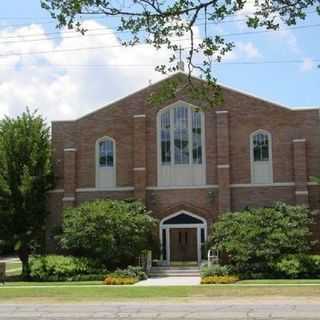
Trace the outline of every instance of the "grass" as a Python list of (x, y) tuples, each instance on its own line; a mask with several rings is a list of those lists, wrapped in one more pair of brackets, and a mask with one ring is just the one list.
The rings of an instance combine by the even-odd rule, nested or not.
[(261, 287), (252, 287), (236, 285), (216, 286), (183, 286), (161, 287), (110, 287), (101, 285), (96, 287), (68, 287), (61, 288), (57, 287), (29, 288), (0, 287), (0, 301), (26, 300), (30, 299), (36, 301), (40, 298), (46, 301), (58, 301), (62, 302), (79, 301), (104, 301), (129, 299), (152, 300), (176, 298), (203, 298), (226, 297), (261, 297), (265, 296), (308, 297), (319, 297), (320, 293), (320, 286), (285, 286), (277, 287), (273, 286)]
[(289, 285), (295, 284), (299, 285), (304, 284), (319, 284), (320, 286), (320, 279), (262, 279), (260, 280), (243, 280), (238, 283), (241, 284), (265, 284), (269, 285), (278, 284), (291, 284)]

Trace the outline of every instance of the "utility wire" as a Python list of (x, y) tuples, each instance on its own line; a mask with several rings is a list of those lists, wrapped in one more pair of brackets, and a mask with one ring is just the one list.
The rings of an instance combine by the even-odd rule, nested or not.
[[(62, 68), (154, 68), (155, 66), (151, 64), (130, 64), (126, 65), (116, 64), (87, 64), (89, 65), (81, 64), (51, 64), (41, 65), (32, 63), (34, 64), (22, 64), (21, 66), (25, 67), (30, 66), (38, 66), (36, 67), (42, 66)], [(253, 61), (243, 61), (227, 62), (229, 61), (215, 62), (214, 64), (215, 66), (220, 65), (264, 65), (269, 64), (267, 65), (274, 64), (278, 65), (281, 64), (300, 64), (304, 62), (304, 60), (298, 59), (293, 59), (289, 60), (275, 60)], [(16, 67), (16, 65), (0, 64), (0, 67)], [(313, 63), (320, 63), (320, 59), (311, 59), (310, 61)]]
[[(116, 48), (123, 47), (120, 43), (119, 45), (107, 46), (82, 47), (77, 48), (65, 49), (61, 49), (51, 50), (32, 52), (16, 53), (0, 54), (0, 58), (1, 57), (20, 56), (31, 55), (45, 54), (52, 53), (73, 52), (75, 51), (94, 50), (99, 49)], [(307, 29), (311, 28), (320, 27), (320, 24), (317, 24), (313, 25), (299, 26), (288, 28), (287, 28), (280, 30), (272, 30), (274, 31), (266, 30), (248, 32), (234, 33), (224, 34), (220, 35), (221, 37), (240, 36), (245, 36), (255, 34), (264, 34), (273, 32), (277, 32), (285, 30), (290, 30)], [(185, 41), (190, 39), (183, 38), (185, 39), (177, 39), (177, 42)], [(142, 44), (139, 46), (143, 45), (147, 45), (145, 44)], [(202, 39), (200, 38), (195, 38), (198, 39)], [(183, 48), (186, 49), (188, 48)]]
[[(60, 37), (62, 36), (43, 38), (22, 40), (8, 41), (1, 41), (2, 38), (0, 38), (0, 44), (6, 44), (23, 43), (38, 42), (52, 40), (61, 39), (65, 40), (67, 39), (82, 38), (84, 39), (88, 37), (107, 36), (109, 35), (114, 37), (114, 33), (130, 33), (130, 31), (105, 31), (105, 32), (89, 34), (89, 33), (85, 36), (76, 34), (66, 37)], [(261, 30), (244, 32), (230, 33), (218, 35), (222, 37), (239, 36), (244, 36), (254, 34), (262, 34), (266, 33), (279, 32), (287, 30), (297, 30), (315, 28), (320, 27), (320, 24), (314, 24), (312, 25), (308, 25), (298, 26), (287, 28), (276, 30)], [(94, 29), (89, 30), (91, 31), (100, 30), (105, 30), (105, 28), (98, 28)], [(27, 36), (22, 35), (16, 37), (24, 38)], [(201, 39), (200, 37), (196, 39)], [(181, 40), (186, 40), (185, 38)]]
[[(228, 20), (214, 21), (208, 20), (207, 24), (212, 25), (218, 25), (226, 23), (240, 22), (244, 22), (247, 21), (247, 18), (242, 18), (240, 19), (232, 19)], [(22, 37), (23, 36), (16, 35), (17, 36), (0, 37), (0, 39), (5, 39), (18, 38)], [(62, 31), (59, 31), (55, 32), (49, 32), (44, 35), (60, 35)], [(29, 34), (27, 35), (23, 35), (24, 38), (25, 37), (32, 37), (43, 36), (40, 34)], [(90, 29), (89, 28), (87, 32), (94, 31), (105, 30), (104, 26), (103, 28), (98, 28)], [(114, 33), (127, 33), (131, 31), (120, 31), (112, 29)], [(72, 30), (68, 30), (63, 32), (64, 34), (67, 33), (73, 33), (76, 31)], [(95, 19), (93, 20), (100, 19), (108, 19), (105, 17), (95, 17)], [(48, 24), (53, 24), (56, 22), (51, 20), (46, 23)], [(200, 24), (196, 24), (197, 26), (201, 26), (206, 24), (204, 23)], [(314, 10), (309, 13), (317, 13), (317, 10)], [(199, 18), (198, 21), (204, 20), (206, 18)], [(10, 25), (6, 25), (5, 24), (4, 28), (10, 27)], [(11, 25), (12, 26), (18, 26), (16, 25)], [(0, 19), (1, 21), (1, 16)]]

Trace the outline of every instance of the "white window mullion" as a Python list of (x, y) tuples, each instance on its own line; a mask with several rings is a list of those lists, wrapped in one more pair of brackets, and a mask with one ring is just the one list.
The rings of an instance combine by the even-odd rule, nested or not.
[(174, 118), (173, 109), (170, 109), (170, 115), (169, 119), (170, 123), (170, 144), (171, 162), (170, 164), (171, 166), (175, 164), (175, 159), (174, 148), (175, 150), (174, 143)]
[(190, 167), (193, 163), (193, 155), (192, 150), (193, 146), (192, 131), (192, 109), (190, 108), (188, 108), (188, 132), (189, 154), (189, 165)]

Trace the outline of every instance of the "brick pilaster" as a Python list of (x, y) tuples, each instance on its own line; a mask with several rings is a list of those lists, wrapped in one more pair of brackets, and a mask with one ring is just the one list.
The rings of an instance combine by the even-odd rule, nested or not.
[(134, 176), (134, 187), (135, 189), (134, 194), (135, 198), (141, 200), (139, 201), (145, 202), (146, 192), (146, 116), (143, 114), (139, 115), (135, 115), (133, 118), (134, 124), (134, 156), (133, 154), (134, 162), (133, 172)]
[(72, 148), (66, 148), (68, 149), (64, 149), (64, 191), (63, 206), (66, 207), (72, 207), (75, 205), (76, 195), (76, 149)]
[(306, 151), (306, 139), (297, 139), (293, 141), (294, 172), (295, 186), (295, 197), (297, 205), (309, 205), (309, 200), (307, 183), (308, 179), (307, 174)]
[(230, 178), (230, 167), (229, 144), (229, 115), (228, 111), (216, 111), (217, 121), (217, 171), (219, 191), (219, 213), (227, 212), (231, 210), (231, 201)]

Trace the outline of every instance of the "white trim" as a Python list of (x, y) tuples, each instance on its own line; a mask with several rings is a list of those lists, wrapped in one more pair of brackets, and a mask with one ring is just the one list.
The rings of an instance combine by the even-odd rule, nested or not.
[(230, 165), (228, 164), (224, 164), (226, 165), (217, 165), (218, 170), (219, 169), (224, 168), (230, 168)]
[(319, 110), (319, 107), (315, 107), (314, 105), (314, 107), (310, 106), (305, 107), (301, 106), (297, 106), (299, 107), (291, 107), (292, 109), (292, 111), (314, 111)]
[(293, 143), (302, 143), (306, 142), (306, 139), (295, 139), (291, 141), (293, 141)]
[(146, 187), (146, 190), (180, 190), (197, 189), (206, 189), (219, 188), (219, 186), (217, 185), (200, 185), (196, 186), (152, 186)]
[(52, 189), (54, 190), (49, 190), (48, 193), (63, 193), (64, 191), (64, 189)]
[(228, 111), (225, 110), (221, 111), (216, 111), (216, 114), (227, 114), (230, 112)]
[(245, 184), (231, 184), (230, 187), (233, 188), (243, 188), (260, 187), (290, 187), (295, 186), (295, 183), (293, 182), (275, 182), (277, 183), (267, 184), (251, 184), (253, 183)]
[(65, 147), (64, 152), (75, 152), (78, 150), (75, 148), (66, 148)]
[[(98, 187), (98, 171), (101, 170), (108, 168), (108, 170), (113, 170), (114, 181), (113, 182), (113, 187), (116, 187), (117, 182), (116, 179), (117, 175), (117, 171), (116, 168), (117, 164), (116, 159), (117, 161), (116, 152), (116, 143), (115, 139), (109, 136), (104, 136), (96, 140), (95, 147), (95, 186)], [(113, 143), (113, 166), (111, 167), (100, 167), (99, 162), (99, 155), (100, 157), (99, 150), (99, 143), (103, 141), (108, 141), (106, 140), (111, 140)]]
[(295, 191), (295, 194), (298, 195), (307, 195), (310, 193), (307, 191)]
[(201, 220), (203, 224), (207, 225), (206, 219), (205, 219), (202, 217), (185, 210), (181, 210), (177, 212), (176, 212), (165, 217), (160, 221), (160, 225), (164, 223), (164, 222), (181, 214), (186, 214), (194, 218)]
[(146, 115), (144, 114), (140, 114), (138, 115), (134, 115), (133, 118), (146, 118)]
[(75, 201), (75, 197), (65, 197), (61, 200), (64, 201)]
[[(166, 259), (165, 264), (170, 265), (171, 258), (170, 255), (170, 228), (197, 228), (197, 260), (199, 265), (201, 262), (201, 228), (205, 229), (204, 230), (205, 241), (207, 241), (207, 224), (206, 220), (202, 217), (185, 210), (181, 210), (164, 218), (160, 222), (159, 228), (161, 249), (163, 241), (162, 233), (164, 229), (166, 233)], [(199, 220), (203, 223), (191, 224), (164, 224), (164, 222), (181, 214), (186, 214)], [(164, 262), (163, 258), (161, 253), (161, 261)]]
[(254, 166), (255, 160), (254, 162), (253, 147), (253, 139), (255, 135), (260, 133), (268, 136), (268, 140), (269, 158), (268, 162), (270, 174), (270, 179), (273, 185), (273, 164), (272, 145), (272, 136), (270, 132), (266, 130), (262, 129), (258, 129), (250, 134), (249, 138), (250, 156), (251, 177), (251, 183), (253, 183), (254, 179)]
[(108, 191), (112, 192), (112, 191), (116, 192), (125, 191), (132, 191), (136, 188), (132, 187), (116, 187), (112, 188), (78, 188), (77, 187), (76, 192), (95, 192), (104, 191)]
[(144, 171), (147, 169), (144, 167), (140, 167), (136, 168), (133, 168), (134, 171)]
[(190, 111), (195, 109), (199, 110), (201, 117), (201, 137), (202, 163), (196, 166), (201, 166), (202, 173), (204, 180), (203, 182), (206, 183), (206, 139), (205, 126), (206, 126), (204, 113), (201, 108), (189, 103), (182, 100), (179, 100), (159, 110), (157, 114), (157, 118), (156, 122), (157, 128), (157, 182), (158, 186), (161, 174), (161, 137), (161, 114), (169, 109), (170, 111), (170, 130), (171, 152), (171, 164), (168, 164), (171, 168), (185, 166), (189, 167), (191, 170), (193, 165), (192, 160), (192, 138), (189, 139), (189, 163), (184, 165), (174, 163), (174, 151), (173, 144), (174, 140), (173, 133), (174, 135), (173, 127), (174, 129), (173, 120), (173, 116), (172, 112), (173, 108), (180, 106), (186, 106), (188, 109), (188, 137), (192, 137), (191, 115)]

